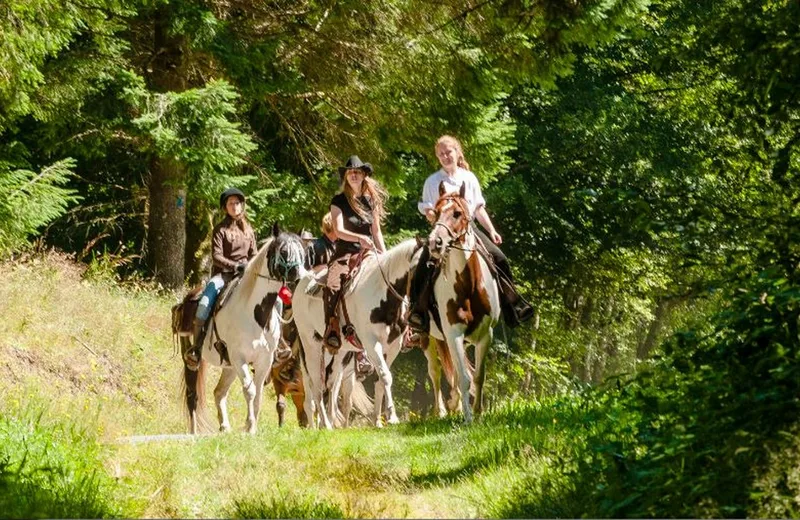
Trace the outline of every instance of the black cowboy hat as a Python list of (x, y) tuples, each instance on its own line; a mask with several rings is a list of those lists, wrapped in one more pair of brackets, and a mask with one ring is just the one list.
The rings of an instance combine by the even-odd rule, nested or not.
[(236, 196), (240, 198), (243, 203), (246, 201), (246, 197), (242, 191), (236, 188), (229, 188), (222, 193), (220, 197), (220, 207), (224, 209), (226, 205), (227, 199), (232, 196)]
[(338, 170), (340, 180), (343, 180), (345, 172), (352, 169), (364, 171), (365, 175), (369, 176), (373, 174), (373, 168), (371, 164), (362, 162), (360, 158), (356, 155), (351, 155), (345, 165), (346, 166), (339, 167)]

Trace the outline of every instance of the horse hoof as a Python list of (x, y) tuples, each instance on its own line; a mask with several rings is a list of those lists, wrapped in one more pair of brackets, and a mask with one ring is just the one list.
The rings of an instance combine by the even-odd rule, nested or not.
[(231, 428), (230, 425), (224, 424), (220, 426), (219, 430), (221, 433), (225, 433), (230, 432)]
[(399, 418), (397, 416), (393, 416), (389, 418), (387, 422), (392, 425), (399, 424), (400, 422)]

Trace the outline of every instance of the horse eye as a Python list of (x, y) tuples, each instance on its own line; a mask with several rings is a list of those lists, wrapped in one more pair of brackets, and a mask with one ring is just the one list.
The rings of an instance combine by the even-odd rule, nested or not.
[(461, 218), (462, 214), (460, 211), (456, 211), (453, 213), (453, 217), (457, 219)]

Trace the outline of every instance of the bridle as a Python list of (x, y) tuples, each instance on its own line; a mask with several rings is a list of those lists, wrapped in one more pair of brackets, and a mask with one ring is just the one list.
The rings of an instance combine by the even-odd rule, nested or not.
[[(274, 281), (281, 281), (285, 286), (286, 280), (290, 272), (294, 268), (299, 268), (302, 262), (295, 260), (286, 260), (281, 253), (281, 249), (276, 247), (277, 254), (275, 258), (268, 260), (268, 264), (270, 275), (265, 275), (257, 272), (258, 277)], [(281, 275), (281, 278), (276, 278), (271, 276), (273, 271)]]
[[(447, 224), (438, 220), (434, 224), (434, 229), (437, 227), (442, 227), (447, 231), (450, 241), (445, 249), (445, 253), (451, 249), (457, 249), (466, 251), (471, 250), (460, 246), (455, 245), (463, 243), (464, 239), (469, 232), (473, 220), (473, 216), (468, 216), (464, 228), (461, 232), (457, 233)], [(451, 195), (448, 199), (455, 202), (461, 207), (461, 203), (457, 202)], [(462, 205), (461, 209), (467, 216), (469, 213)], [(440, 240), (437, 236), (437, 241)]]

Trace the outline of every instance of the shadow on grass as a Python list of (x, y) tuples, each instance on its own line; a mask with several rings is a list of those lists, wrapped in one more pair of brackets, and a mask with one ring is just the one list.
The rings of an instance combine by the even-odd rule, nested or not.
[(12, 470), (7, 458), (0, 466), (0, 514), (4, 518), (107, 518), (121, 516), (119, 508), (114, 505), (110, 498), (101, 492), (99, 480), (96, 475), (75, 476), (59, 467), (43, 467), (32, 470), (18, 469)]

